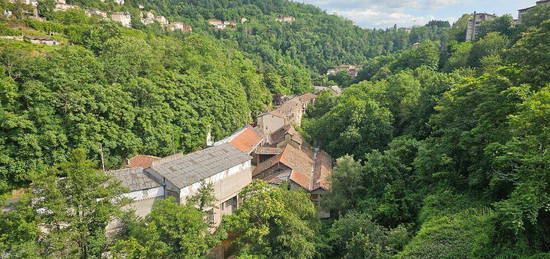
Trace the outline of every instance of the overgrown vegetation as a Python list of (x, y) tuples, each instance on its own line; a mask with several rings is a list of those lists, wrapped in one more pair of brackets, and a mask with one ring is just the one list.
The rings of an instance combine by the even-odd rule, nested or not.
[[(51, 1), (38, 11), (49, 18), (47, 22), (28, 19), (0, 20), (0, 35), (51, 35), (64, 46), (31, 45), (28, 41), (0, 40), (0, 193), (31, 185), (36, 192), (27, 194), (18, 202), (10, 201), (9, 210), (0, 212), (0, 254), (17, 257), (142, 258), (202, 257), (226, 238), (233, 243), (229, 251), (242, 258), (542, 258), (550, 256), (550, 157), (547, 150), (550, 140), (550, 6), (543, 6), (529, 11), (521, 25), (514, 25), (508, 15), (483, 24), (479, 41), (464, 43), (463, 39), (469, 14), (452, 25), (437, 21), (414, 29), (363, 30), (340, 18), (329, 15), (312, 6), (280, 0), (225, 1), (128, 1), (125, 6), (85, 0), (72, 2), (87, 8), (131, 11), (135, 30), (83, 15), (83, 11), (51, 12)], [(332, 177), (332, 189), (322, 202), (333, 214), (333, 220), (318, 221), (314, 205), (304, 193), (255, 182), (241, 194), (246, 202), (213, 233), (202, 210), (214, 199), (207, 184), (187, 205), (180, 206), (169, 200), (157, 202), (151, 214), (143, 220), (121, 210), (126, 201), (115, 198), (125, 191), (98, 170), (101, 153), (107, 168), (118, 168), (125, 159), (140, 152), (160, 156), (201, 149), (209, 131), (218, 139), (252, 121), (254, 116), (269, 108), (273, 93), (296, 94), (311, 90), (312, 81), (346, 86), (341, 96), (322, 93), (308, 111), (301, 127), (306, 137), (338, 159)], [(174, 21), (183, 21), (194, 26), (193, 34), (164, 32), (158, 24), (144, 26), (137, 18), (139, 4)], [(329, 66), (344, 64), (363, 64), (363, 69), (355, 80), (342, 73), (330, 78), (321, 76)], [(211, 18), (235, 22), (244, 17), (250, 21), (220, 32), (205, 22)], [(27, 6), (0, 1), (0, 11), (10, 7), (17, 18), (22, 18)], [(106, 239), (105, 226), (114, 220), (123, 224), (120, 234)], [(295, 23), (278, 23), (275, 18), (288, 15), (296, 17)]]

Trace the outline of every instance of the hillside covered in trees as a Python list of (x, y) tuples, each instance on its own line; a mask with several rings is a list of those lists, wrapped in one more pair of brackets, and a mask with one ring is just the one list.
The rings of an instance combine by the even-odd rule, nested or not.
[[(29, 6), (0, 0), (0, 11), (11, 10), (14, 16), (0, 19), (0, 189), (2, 205), (11, 190), (32, 185), (34, 191), (9, 203), (9, 209), (0, 211), (0, 257), (31, 258), (202, 258), (218, 246), (226, 246), (229, 254), (244, 258), (541, 258), (550, 257), (550, 134), (550, 6), (537, 7), (525, 15), (523, 24), (515, 25), (510, 15), (482, 24), (479, 41), (464, 42), (468, 14), (452, 25), (438, 21), (409, 29), (365, 30), (313, 6), (282, 0), (219, 0), (153, 1), (127, 0), (123, 5), (95, 0), (66, 1), (81, 8), (54, 12), (52, 0), (39, 1), (38, 13), (47, 20), (28, 19)], [(333, 79), (345, 89), (339, 97), (323, 92), (317, 97), (300, 129), (308, 141), (329, 152), (336, 160), (329, 193), (321, 203), (332, 212), (331, 220), (319, 220), (316, 206), (305, 193), (254, 181), (241, 194), (246, 202), (213, 233), (202, 206), (213, 198), (207, 187), (182, 207), (167, 199), (156, 203), (150, 215), (142, 219), (123, 209), (128, 200), (118, 198), (125, 191), (100, 170), (102, 157), (106, 169), (118, 169), (127, 158), (139, 153), (161, 156), (202, 149), (209, 132), (217, 140), (252, 122), (255, 116), (272, 108), (272, 94), (298, 94), (312, 91), (313, 83), (332, 83), (324, 74), (328, 67), (344, 64), (364, 65), (356, 78), (338, 76)], [(158, 23), (142, 24), (139, 13), (150, 12), (193, 26), (193, 32), (169, 32)], [(132, 15), (131, 29), (98, 17), (88, 17), (83, 10), (126, 11)], [(239, 22), (244, 17), (247, 21), (221, 31), (208, 23), (209, 19)], [(106, 239), (105, 228), (114, 218), (123, 225), (121, 232)], [(29, 37), (48, 37), (60, 44), (55, 46), (33, 43)], [(276, 18), (294, 16), (294, 22), (276, 22)]]

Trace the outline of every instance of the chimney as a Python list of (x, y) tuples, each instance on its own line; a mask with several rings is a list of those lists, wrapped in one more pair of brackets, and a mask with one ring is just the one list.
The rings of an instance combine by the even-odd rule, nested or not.
[(210, 128), (207, 133), (206, 140), (206, 147), (212, 147), (214, 144), (214, 142), (212, 138), (211, 132)]

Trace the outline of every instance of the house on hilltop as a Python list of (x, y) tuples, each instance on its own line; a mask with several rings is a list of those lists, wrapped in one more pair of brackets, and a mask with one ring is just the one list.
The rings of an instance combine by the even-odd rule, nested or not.
[(326, 76), (327, 75), (335, 75), (342, 71), (347, 71), (350, 76), (352, 77), (356, 77), (361, 69), (362, 69), (362, 66), (346, 65), (340, 65), (327, 70)]
[(523, 16), (530, 11), (535, 8), (539, 6), (550, 4), (550, 0), (540, 0), (542, 1), (537, 1), (535, 6), (530, 7), (518, 10), (518, 18), (517, 23), (520, 24), (522, 23)]
[(130, 13), (125, 11), (126, 12), (115, 12), (111, 13), (111, 19), (112, 21), (120, 23), (123, 26), (129, 28), (131, 28), (131, 15)]
[(483, 22), (489, 21), (493, 20), (497, 18), (497, 16), (493, 14), (484, 13), (480, 13), (474, 12), (473, 16), (472, 17), (468, 22), (465, 39), (467, 43), (468, 42), (474, 41), (477, 39), (479, 32), (479, 28)]
[(192, 32), (192, 26), (184, 24), (183, 22), (173, 22), (169, 24), (166, 27), (168, 31), (175, 31), (188, 32)]
[(277, 23), (278, 22), (285, 23), (293, 23), (296, 19), (295, 17), (291, 16), (283, 16), (285, 17), (276, 18)]

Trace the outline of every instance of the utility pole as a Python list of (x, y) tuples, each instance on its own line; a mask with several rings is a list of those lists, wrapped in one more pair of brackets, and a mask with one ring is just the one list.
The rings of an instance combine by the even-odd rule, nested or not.
[(99, 146), (100, 148), (100, 152), (102, 167), (102, 168), (105, 173), (105, 165), (103, 152), (102, 145), (100, 142)]

